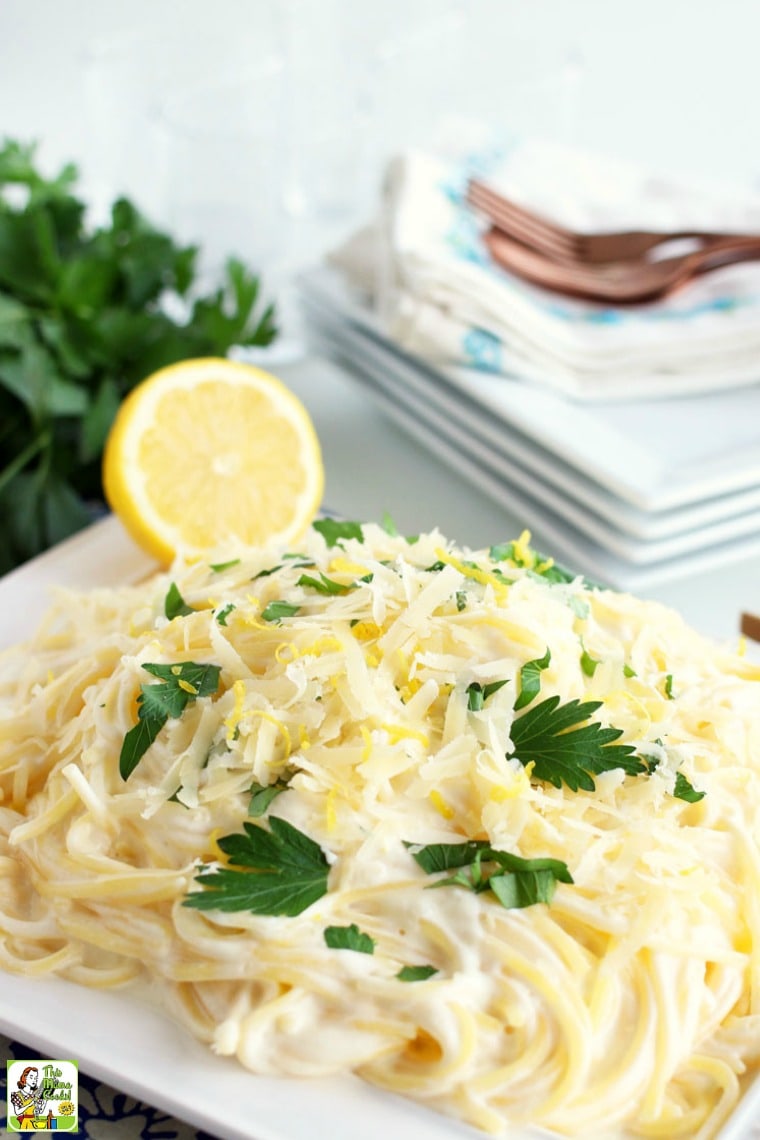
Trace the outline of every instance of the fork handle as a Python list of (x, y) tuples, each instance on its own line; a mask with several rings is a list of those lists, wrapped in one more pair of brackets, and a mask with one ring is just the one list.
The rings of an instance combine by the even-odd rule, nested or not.
[(691, 275), (719, 268), (723, 266), (760, 257), (760, 236), (744, 237), (737, 235), (730, 237), (725, 236), (688, 255), (683, 260), (684, 271)]
[(687, 239), (698, 239), (707, 245), (722, 240), (747, 242), (760, 237), (758, 233), (750, 234), (705, 231), (693, 229), (670, 231), (632, 230), (628, 231), (587, 233), (571, 231), (535, 212), (506, 198), (486, 184), (472, 178), (468, 185), (467, 201), (486, 216), (493, 225), (530, 247), (538, 250), (558, 262), (571, 265), (578, 263), (598, 264), (639, 259), (659, 246), (672, 241)]

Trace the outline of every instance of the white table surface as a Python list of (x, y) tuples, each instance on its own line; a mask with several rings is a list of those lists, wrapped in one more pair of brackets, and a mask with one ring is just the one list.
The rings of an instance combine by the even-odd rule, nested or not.
[[(326, 473), (325, 504), (346, 517), (377, 521), (388, 511), (403, 534), (438, 527), (447, 537), (475, 548), (516, 537), (525, 527), (531, 530), (536, 547), (551, 555), (551, 544), (529, 518), (512, 512), (507, 501), (502, 506), (462, 479), (390, 421), (340, 367), (313, 354), (294, 363), (268, 366), (301, 398), (312, 416), (322, 447)], [(756, 556), (713, 571), (688, 576), (647, 591), (647, 596), (676, 608), (697, 630), (720, 641), (735, 645), (739, 632), (739, 617), (742, 611), (760, 613), (760, 559)]]

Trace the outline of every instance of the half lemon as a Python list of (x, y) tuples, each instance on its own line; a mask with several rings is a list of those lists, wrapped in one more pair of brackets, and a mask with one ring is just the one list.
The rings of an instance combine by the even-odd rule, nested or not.
[(106, 443), (103, 464), (103, 482), (106, 499), (136, 542), (167, 565), (177, 554), (193, 557), (216, 551), (238, 551), (268, 545), (290, 545), (304, 534), (320, 506), (324, 484), (324, 472), (318, 439), (306, 407), (279, 379), (257, 367), (224, 359), (204, 358), (184, 361), (158, 371), (134, 389), (120, 407)]

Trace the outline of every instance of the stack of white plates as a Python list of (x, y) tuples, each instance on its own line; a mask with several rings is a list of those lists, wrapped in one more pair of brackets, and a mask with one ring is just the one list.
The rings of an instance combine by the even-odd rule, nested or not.
[(384, 333), (375, 315), (332, 269), (318, 268), (301, 278), (301, 296), (309, 327), (321, 348), (343, 363), (378, 404), (408, 432), (489, 495), (517, 514), (573, 569), (616, 587), (635, 591), (760, 553), (760, 385), (689, 397), (592, 405), (576, 403), (557, 393), (526, 382), (467, 369), (433, 367), (398, 348)]

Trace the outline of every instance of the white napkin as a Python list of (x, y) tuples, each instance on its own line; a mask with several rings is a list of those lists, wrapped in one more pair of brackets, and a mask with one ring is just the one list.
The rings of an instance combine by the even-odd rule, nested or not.
[(553, 144), (528, 140), (498, 152), (454, 162), (416, 151), (395, 159), (387, 169), (380, 220), (330, 255), (332, 260), (354, 284), (369, 292), (389, 334), (406, 349), (435, 362), (468, 365), (541, 383), (580, 399), (607, 400), (672, 396), (760, 382), (760, 262), (732, 265), (702, 276), (671, 297), (644, 305), (618, 308), (577, 301), (531, 285), (493, 264), (481, 238), (485, 225), (464, 200), (468, 178), (474, 173), (510, 196), (568, 225), (591, 231), (631, 228), (658, 229), (692, 228), (760, 232), (760, 198), (732, 199), (709, 188), (684, 187), (667, 180), (647, 177), (634, 167), (593, 157)]

